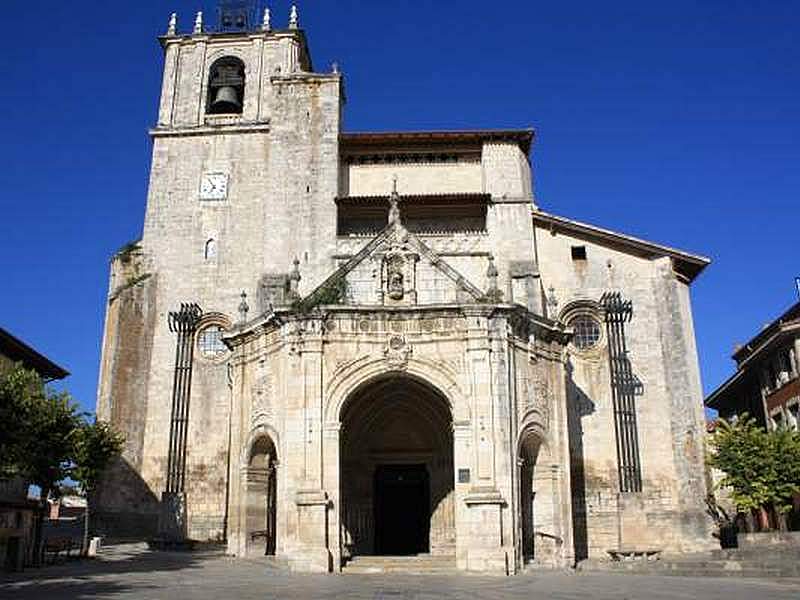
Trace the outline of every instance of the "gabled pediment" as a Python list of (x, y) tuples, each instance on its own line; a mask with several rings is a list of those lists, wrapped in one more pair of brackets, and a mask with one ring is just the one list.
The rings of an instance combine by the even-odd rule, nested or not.
[(398, 306), (467, 303), (486, 301), (487, 293), (444, 260), (417, 236), (405, 229), (396, 213), (393, 220), (375, 237), (368, 242), (319, 286), (300, 302), (308, 306), (336, 304)]

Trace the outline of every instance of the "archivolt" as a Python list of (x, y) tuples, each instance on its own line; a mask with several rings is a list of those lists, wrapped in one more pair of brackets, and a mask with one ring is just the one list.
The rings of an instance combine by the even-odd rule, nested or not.
[(252, 429), (248, 435), (246, 443), (242, 446), (240, 456), (240, 466), (244, 468), (249, 464), (252, 451), (258, 440), (264, 437), (269, 438), (273, 445), (277, 455), (276, 460), (280, 457), (279, 444), (279, 436), (277, 431), (270, 424), (260, 424)]
[(342, 370), (336, 372), (326, 387), (325, 422), (330, 424), (340, 422), (342, 408), (347, 399), (360, 388), (380, 378), (393, 375), (408, 376), (432, 387), (447, 400), (454, 422), (470, 421), (469, 401), (451, 370), (442, 365), (430, 360), (411, 357), (404, 369), (387, 369), (387, 362), (381, 357), (372, 357), (371, 359), (354, 361), (345, 366)]

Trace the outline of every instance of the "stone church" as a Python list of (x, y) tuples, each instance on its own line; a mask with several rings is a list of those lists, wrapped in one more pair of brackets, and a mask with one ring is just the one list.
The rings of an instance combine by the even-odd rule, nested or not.
[(552, 214), (537, 206), (530, 161), (535, 137), (533, 130), (349, 132), (344, 128), (344, 77), (337, 68), (316, 70), (295, 8), (285, 28), (273, 27), (269, 10), (255, 21), (249, 13), (223, 13), (212, 31), (198, 13), (192, 32), (180, 32), (174, 14), (163, 37), (164, 69), (157, 124), (151, 130), (153, 153), (143, 235), (112, 259), (96, 412), (126, 433), (126, 449), (94, 498), (97, 529), (109, 536), (225, 542), (232, 556), (272, 554), (297, 571), (338, 571), (360, 556), (436, 556), (461, 570), (514, 574), (527, 564), (562, 566), (615, 553), (682, 552), (707, 548), (712, 539), (704, 511), (704, 417), (689, 286), (710, 261), (699, 256)]

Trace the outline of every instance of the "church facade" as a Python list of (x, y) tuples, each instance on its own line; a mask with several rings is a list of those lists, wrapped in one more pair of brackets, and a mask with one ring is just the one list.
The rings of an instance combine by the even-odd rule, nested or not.
[(174, 18), (162, 42), (165, 66), (142, 239), (123, 248), (112, 260), (97, 406), (98, 418), (110, 420), (126, 434), (126, 448), (94, 498), (97, 529), (111, 536), (224, 541), (231, 555), (275, 554), (297, 571), (336, 571), (361, 555), (440, 555), (462, 570), (513, 573), (528, 563), (562, 567), (615, 552), (680, 552), (707, 548), (712, 538), (706, 521), (702, 399), (689, 289), (708, 259), (550, 214), (536, 205), (531, 168), (532, 130), (354, 133), (343, 131), (344, 85), (342, 73), (316, 71), (294, 10), (287, 29), (273, 29), (268, 12), (257, 29), (206, 32), (199, 14), (192, 33), (180, 34)]

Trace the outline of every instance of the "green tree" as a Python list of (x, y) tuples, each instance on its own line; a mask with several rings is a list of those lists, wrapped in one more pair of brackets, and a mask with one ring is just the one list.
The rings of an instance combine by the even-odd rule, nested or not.
[(68, 393), (56, 391), (46, 385), (38, 374), (17, 364), (0, 367), (0, 478), (19, 477), (41, 489), (34, 538), (34, 555), (37, 562), (42, 556), (42, 525), (49, 495), (58, 495), (63, 481), (71, 479), (78, 483), (84, 493), (93, 489), (104, 468), (121, 450), (122, 438), (110, 425), (101, 422), (87, 423), (87, 413), (79, 412), (77, 405)]
[(0, 402), (4, 407), (5, 416), (9, 416), (10, 424), (5, 428), (13, 428), (4, 440), (0, 461), (3, 476), (17, 476), (40, 488), (40, 496), (34, 536), (34, 555), (37, 562), (41, 556), (42, 544), (42, 524), (49, 494), (58, 489), (58, 483), (69, 475), (73, 464), (73, 437), (83, 421), (76, 405), (68, 393), (56, 391), (46, 385), (38, 374), (19, 365), (15, 365), (0, 372)]
[(758, 426), (755, 420), (747, 415), (732, 423), (721, 419), (715, 432), (710, 438), (708, 463), (724, 474), (718, 486), (728, 488), (732, 500), (740, 512), (765, 511), (773, 508), (781, 515), (791, 510), (793, 494), (800, 493), (800, 434), (784, 429), (768, 432)]
[(86, 423), (77, 430), (73, 440), (73, 454), (74, 466), (70, 477), (77, 482), (87, 501), (87, 506), (84, 516), (84, 536), (83, 547), (85, 552), (88, 548), (89, 514), (92, 496), (105, 470), (114, 459), (121, 453), (124, 443), (124, 437), (107, 422), (96, 421), (92, 424)]

